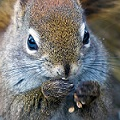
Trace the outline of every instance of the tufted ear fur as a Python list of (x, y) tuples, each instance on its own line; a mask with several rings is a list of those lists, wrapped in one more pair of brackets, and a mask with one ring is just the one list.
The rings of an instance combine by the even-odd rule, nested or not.
[(22, 7), (25, 7), (30, 0), (20, 0), (20, 3)]
[(27, 4), (32, 2), (33, 1), (35, 0), (20, 0), (20, 3), (22, 7), (25, 7)]
[(20, 6), (22, 9), (21, 13), (22, 11), (22, 15), (23, 17), (25, 12), (29, 6), (34, 0), (20, 0)]

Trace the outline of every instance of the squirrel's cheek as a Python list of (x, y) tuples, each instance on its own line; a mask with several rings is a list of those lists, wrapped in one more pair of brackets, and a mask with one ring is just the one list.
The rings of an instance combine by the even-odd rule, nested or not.
[(43, 76), (53, 78), (59, 78), (62, 77), (60, 78), (64, 77), (64, 69), (62, 65), (50, 65), (50, 63), (48, 64), (49, 63), (45, 63), (43, 67), (42, 66), (41, 70), (44, 71), (42, 75)]

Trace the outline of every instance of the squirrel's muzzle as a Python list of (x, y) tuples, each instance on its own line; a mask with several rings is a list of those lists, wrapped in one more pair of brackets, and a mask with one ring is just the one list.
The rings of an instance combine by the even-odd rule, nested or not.
[(70, 65), (68, 63), (64, 65), (65, 78), (67, 78), (69, 76), (70, 72)]

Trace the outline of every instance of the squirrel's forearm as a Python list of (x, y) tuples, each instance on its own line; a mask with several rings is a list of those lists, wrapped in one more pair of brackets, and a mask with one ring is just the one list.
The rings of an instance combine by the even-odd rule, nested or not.
[(26, 94), (21, 94), (15, 97), (15, 102), (16, 100), (18, 104), (20, 100), (22, 105), (24, 111), (25, 111), (29, 113), (31, 109), (35, 109), (34, 110), (38, 108), (40, 108), (40, 103), (43, 98), (44, 98), (42, 92), (41, 91), (41, 87), (35, 89), (25, 93)]

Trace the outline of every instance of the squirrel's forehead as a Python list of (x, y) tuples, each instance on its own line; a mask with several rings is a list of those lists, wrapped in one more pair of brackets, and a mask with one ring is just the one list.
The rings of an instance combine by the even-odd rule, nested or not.
[[(68, 11), (67, 14), (64, 10), (64, 12), (61, 12), (57, 11), (59, 12), (55, 12), (51, 13), (45, 15), (47, 16), (44, 16), (44, 17), (40, 19), (38, 15), (38, 18), (34, 19), (35, 18), (31, 18), (30, 22), (30, 26), (34, 28), (39, 32), (44, 31), (46, 29), (47, 31), (51, 29), (58, 30), (62, 30), (60, 31), (67, 29), (75, 31), (75, 30), (79, 29), (80, 25), (81, 23), (82, 25), (82, 18), (79, 17), (81, 16), (78, 16), (79, 18), (76, 19), (74, 15), (74, 13), (70, 13), (70, 15)], [(37, 27), (36, 25), (37, 22)], [(78, 19), (80, 20), (77, 20)]]
[(62, 14), (68, 15), (70, 18), (70, 16), (77, 20), (79, 17), (81, 20), (82, 15), (82, 11), (83, 12), (80, 5), (79, 6), (73, 2), (75, 1), (73, 0), (35, 0), (33, 3), (32, 7), (31, 5), (30, 16), (31, 20), (32, 18), (31, 22), (35, 20), (37, 21), (35, 22), (39, 23), (40, 20), (45, 17), (50, 15), (51, 13), (56, 14), (58, 12)]
[[(72, 25), (76, 26), (76, 28), (78, 28), (82, 25), (83, 21), (82, 14), (82, 9), (80, 8), (78, 9), (74, 7), (70, 7), (73, 5), (67, 5), (66, 3), (66, 6), (62, 5), (59, 6), (55, 5), (56, 6), (52, 8), (50, 7), (52, 4), (50, 6), (44, 5), (44, 7), (42, 7), (37, 4), (32, 6), (30, 12), (31, 12), (30, 15), (30, 26), (34, 28), (39, 32), (40, 29), (42, 29), (38, 27), (40, 27), (47, 23), (47, 24), (56, 25), (56, 28), (59, 23), (60, 23), (64, 25), (64, 28), (67, 24), (68, 25), (72, 27)], [(42, 0), (38, 0), (39, 2), (43, 2), (44, 3)], [(50, 1), (54, 1), (56, 0), (52, 0)], [(46, 3), (47, 0), (45, 0)], [(68, 1), (66, 0), (65, 0), (66, 2)], [(68, 0), (69, 3), (70, 0)], [(61, 4), (63, 4), (62, 1)], [(43, 29), (45, 27), (44, 25)], [(36, 25), (37, 22), (37, 27)], [(52, 27), (54, 27), (53, 25)]]
[(43, 11), (41, 12), (45, 12), (49, 10), (50, 9), (52, 9), (56, 7), (67, 6), (71, 7), (72, 9), (73, 7), (73, 1), (71, 0), (34, 0), (33, 5), (33, 11), (35, 8), (35, 12), (37, 8), (38, 11), (38, 9)]

